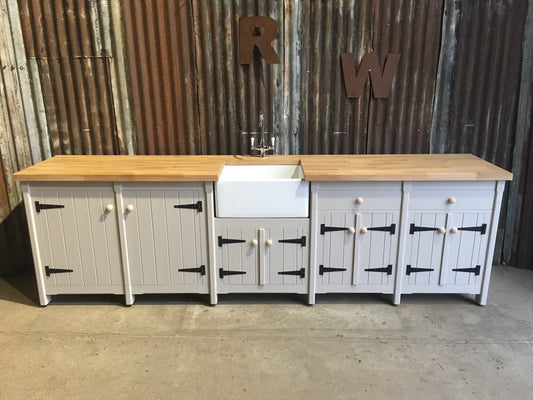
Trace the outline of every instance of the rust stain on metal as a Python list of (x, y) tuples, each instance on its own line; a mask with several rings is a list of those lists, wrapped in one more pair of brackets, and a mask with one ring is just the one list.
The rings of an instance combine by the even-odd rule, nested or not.
[(19, 0), (19, 7), (21, 11), (21, 22), (27, 58), (37, 60), (49, 134), (53, 154), (115, 154), (124, 152), (123, 145), (118, 141), (115, 123), (109, 67), (109, 61), (98, 44), (103, 41), (101, 35), (101, 14), (108, 3), (100, 2), (96, 8), (91, 2), (76, 0), (38, 2), (27, 0)]

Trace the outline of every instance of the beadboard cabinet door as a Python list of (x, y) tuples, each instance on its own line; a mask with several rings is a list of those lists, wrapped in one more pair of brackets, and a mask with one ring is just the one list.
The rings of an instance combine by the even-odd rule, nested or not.
[(320, 189), (318, 193), (318, 219), (316, 236), (317, 240), (317, 282), (316, 293), (341, 292), (393, 293), (398, 241), (399, 210), (401, 203), (401, 187), (399, 183), (320, 183)]
[(123, 208), (120, 212), (124, 231), (124, 244), (131, 285), (132, 294), (153, 293), (208, 293), (208, 276), (204, 187), (200, 184), (174, 183), (157, 184), (125, 183), (120, 185), (121, 203)]
[(405, 239), (405, 254), (402, 285), (402, 293), (467, 293), (476, 294), (480, 292), (487, 259), (487, 253), (495, 193), (494, 182), (457, 182), (452, 184), (448, 183), (417, 183), (410, 193), (407, 223), (404, 231)]
[[(123, 294), (124, 289), (117, 218), (113, 188), (110, 184), (72, 183), (67, 184), (55, 183), (33, 183), (22, 188), (25, 194), (26, 209), (30, 216), (30, 232), (34, 226), (34, 231), (30, 233), (33, 242), (35, 266), (38, 277), (42, 276), (44, 295), (65, 294), (100, 293)], [(41, 297), (41, 303), (47, 304), (46, 298)]]
[(219, 293), (244, 292), (285, 292), (306, 293), (308, 278), (308, 233), (309, 219), (273, 219), (269, 220), (257, 219), (217, 219), (215, 223), (216, 231), (217, 289)]

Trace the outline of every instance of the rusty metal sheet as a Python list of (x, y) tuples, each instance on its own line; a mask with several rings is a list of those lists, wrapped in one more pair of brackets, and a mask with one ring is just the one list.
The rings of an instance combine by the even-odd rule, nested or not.
[(49, 137), (53, 154), (115, 154), (124, 153), (123, 145), (118, 139), (114, 116), (112, 87), (109, 68), (109, 49), (105, 49), (102, 26), (106, 20), (107, 6), (102, 3), (79, 0), (57, 0), (42, 2), (19, 0), (19, 7), (21, 11), (21, 23), (28, 60), (37, 63)]

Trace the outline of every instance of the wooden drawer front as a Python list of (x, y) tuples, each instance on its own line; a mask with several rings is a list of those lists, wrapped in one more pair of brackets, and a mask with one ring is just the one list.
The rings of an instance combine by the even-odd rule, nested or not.
[[(399, 210), (401, 206), (401, 199), (402, 195), (401, 191), (392, 190), (368, 191), (353, 191), (322, 191), (319, 193), (318, 206), (319, 211), (336, 210), (341, 210), (355, 213), (367, 210)], [(358, 203), (359, 198), (362, 202)]]
[(414, 191), (410, 192), (409, 205), (409, 209), (418, 210), (444, 210), (448, 211), (459, 210), (490, 210), (493, 206), (495, 194), (493, 190), (458, 190), (448, 189), (446, 190), (428, 190)]

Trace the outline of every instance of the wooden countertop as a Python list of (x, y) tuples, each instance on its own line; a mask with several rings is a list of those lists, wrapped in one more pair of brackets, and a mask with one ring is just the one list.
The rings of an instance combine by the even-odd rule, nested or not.
[(307, 181), (432, 181), (455, 180), (512, 180), (512, 174), (507, 171), (470, 154), (404, 154), (400, 155), (305, 155), (269, 156), (265, 159), (249, 156), (128, 156), (56, 156), (14, 174), (13, 179), (19, 181), (200, 181), (217, 181), (224, 165), (273, 164), (301, 164)]

